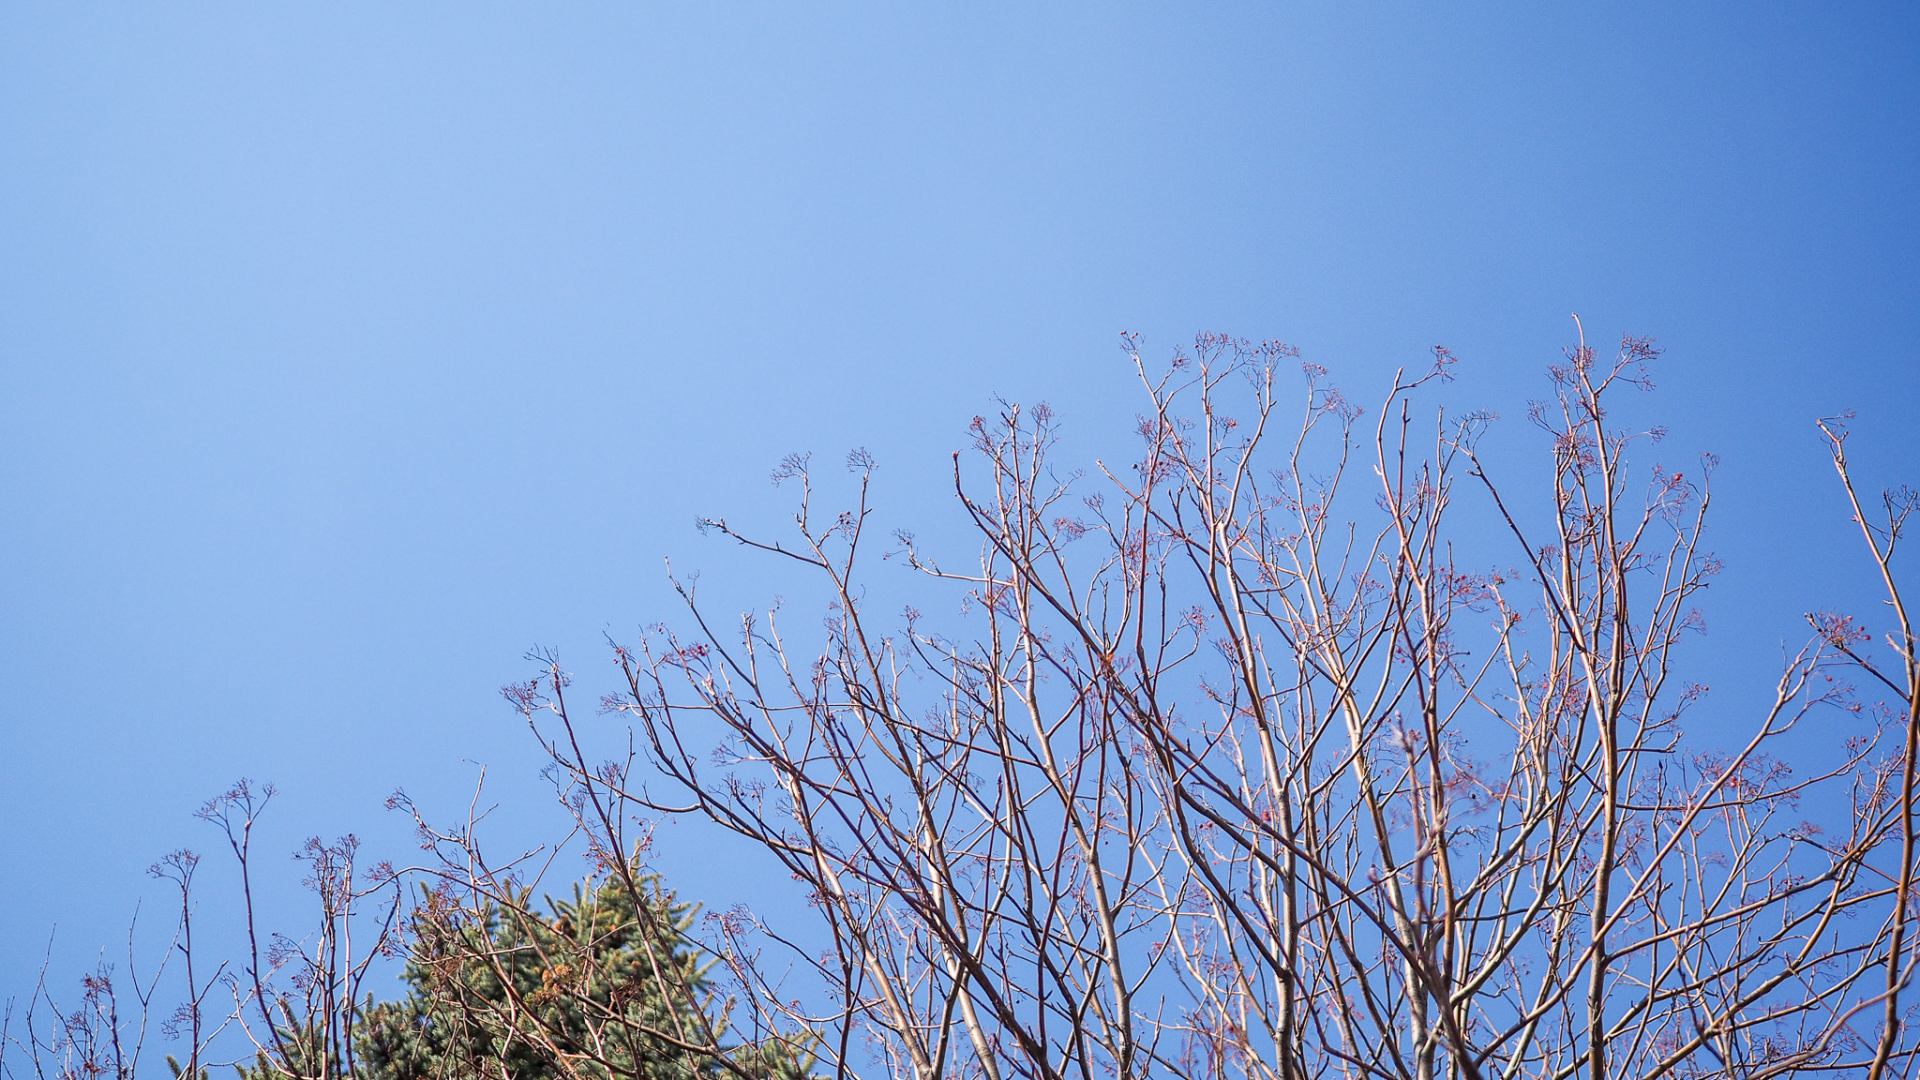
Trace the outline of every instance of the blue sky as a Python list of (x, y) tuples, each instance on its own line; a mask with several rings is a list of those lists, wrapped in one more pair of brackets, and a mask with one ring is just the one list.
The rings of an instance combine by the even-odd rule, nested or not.
[[(926, 537), (958, 525), (943, 486), (948, 456), (993, 395), (1052, 402), (1085, 446), (1125, 446), (1134, 396), (1114, 341), (1124, 327), (1162, 351), (1206, 328), (1294, 342), (1364, 399), (1439, 342), (1463, 358), (1450, 402), (1501, 409), (1514, 451), (1529, 446), (1520, 413), (1581, 314), (1595, 338), (1650, 334), (1668, 349), (1650, 411), (1669, 424), (1675, 454), (1720, 453), (1715, 661), (1737, 674), (1771, 667), (1803, 611), (1867, 594), (1810, 419), (1852, 408), (1869, 483), (1920, 480), (1920, 444), (1910, 434), (1920, 243), (1912, 201), (1920, 150), (1920, 21), (1908, 7), (1622, 5), (1574, 14), (1533, 7), (1053, 5), (483, 6), (418, 3), (317, 8), (13, 4), (0, 11), (0, 557), (0, 868), (0, 997), (25, 987), (56, 922), (56, 970), (118, 939), (160, 853), (213, 840), (190, 811), (241, 774), (282, 786), (268, 848), (289, 851), (308, 831), (405, 841), (379, 804), (397, 785), (452, 813), (481, 765), (508, 807), (539, 807), (533, 749), (496, 693), (533, 644), (557, 646), (590, 685), (604, 674), (601, 638), (672, 614), (662, 556), (748, 603), (780, 585), (690, 527), (696, 515), (778, 518), (766, 471), (786, 452), (868, 446), (882, 462), (881, 509)], [(743, 884), (669, 841), (661, 856), (683, 886), (720, 903)], [(553, 819), (513, 809), (503, 829), (540, 834)]]

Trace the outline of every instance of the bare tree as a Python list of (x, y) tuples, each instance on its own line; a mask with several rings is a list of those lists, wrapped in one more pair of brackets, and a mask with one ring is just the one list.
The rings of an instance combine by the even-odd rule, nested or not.
[(1491, 417), (1416, 406), (1453, 363), (1443, 348), (1419, 377), (1398, 376), (1370, 420), (1309, 364), (1293, 420), (1281, 404), (1290, 348), (1208, 335), (1156, 372), (1125, 343), (1146, 395), (1139, 454), (1126, 468), (1057, 469), (1055, 418), (1045, 407), (974, 419), (971, 466), (955, 455), (954, 487), (979, 551), (960, 567), (903, 536), (884, 554), (925, 575), (928, 597), (895, 622), (869, 603), (871, 459), (849, 459), (858, 490), (846, 512), (820, 514), (804, 457), (776, 474), (800, 490), (792, 534), (771, 540), (707, 522), (818, 588), (829, 608), (824, 632), (790, 629), (780, 609), (722, 621), (683, 584), (691, 624), (614, 650), (627, 687), (605, 704), (630, 719), (635, 751), (611, 767), (584, 750), (559, 664), (512, 693), (584, 807), (579, 824), (607, 851), (625, 852), (621, 821), (663, 815), (698, 815), (737, 835), (804, 888), (804, 926), (737, 915), (718, 926), (715, 948), (739, 982), (757, 1030), (817, 1040), (820, 1067), (835, 1074), (934, 1077), (1770, 1077), (1810, 1072), (1892, 1078), (1915, 1069), (1914, 942), (1920, 671), (1892, 557), (1915, 496), (1899, 491), (1872, 508), (1856, 493), (1840, 425), (1822, 428), (1890, 607), (1883, 641), (1844, 615), (1819, 614), (1764, 696), (1740, 700), (1737, 739), (1683, 738), (1682, 724), (1704, 693), (1682, 663), (1701, 591), (1720, 568), (1703, 544), (1712, 459), (1685, 473), (1630, 468), (1629, 453), (1661, 433), (1621, 429), (1609, 406), (1645, 379), (1658, 351), (1634, 337), (1603, 358), (1581, 342), (1550, 374), (1552, 395), (1531, 411), (1550, 465), (1540, 483), (1502, 477), (1478, 450)]
[[(194, 816), (217, 827), (238, 871), (237, 925), (217, 929), (239, 932), (243, 955), (209, 963), (207, 947), (195, 941), (196, 881), (203, 859), (190, 849), (171, 852), (149, 868), (149, 876), (171, 883), (178, 906), (173, 935), (151, 973), (142, 977), (135, 927), (129, 929), (124, 975), (104, 959), (82, 981), (77, 1006), (62, 1007), (42, 970), (27, 1003), (9, 1002), (0, 1025), (0, 1077), (34, 1076), (40, 1080), (127, 1080), (143, 1074), (143, 1054), (154, 1026), (176, 1047), (165, 1059), (170, 1075), (198, 1079), (253, 1058), (256, 1072), (320, 1079), (354, 1075), (353, 1048), (362, 994), (378, 960), (396, 956), (397, 880), (391, 873), (362, 874), (354, 864), (359, 841), (350, 835), (328, 844), (311, 837), (298, 852), (319, 917), (309, 933), (297, 936), (266, 933), (254, 890), (257, 857), (254, 830), (275, 791), (242, 780), (202, 806)], [(177, 991), (166, 993), (163, 980), (175, 960)]]
[[(687, 934), (698, 909), (673, 897), (635, 858), (599, 843), (604, 836), (623, 841), (622, 824), (593, 812), (596, 797), (568, 779), (561, 788), (581, 827), (554, 843), (499, 861), (479, 844), (479, 788), (466, 820), (454, 828), (431, 827), (403, 793), (389, 803), (410, 816), (427, 860), (411, 867), (361, 866), (358, 838), (308, 839), (297, 853), (318, 918), (302, 933), (270, 933), (256, 893), (258, 825), (275, 792), (241, 780), (196, 815), (216, 827), (238, 870), (238, 893), (225, 936), (238, 939), (237, 956), (208, 965), (220, 949), (195, 940), (199, 855), (181, 849), (155, 864), (150, 873), (175, 885), (179, 907), (175, 934), (153, 974), (141, 976), (132, 932), (124, 981), (105, 962), (82, 979), (78, 1005), (63, 1008), (42, 973), (31, 999), (0, 1014), (0, 1079), (30, 1075), (40, 1080), (129, 1080), (140, 1075), (149, 1026), (156, 1019), (177, 1050), (165, 1059), (171, 1076), (199, 1080), (231, 1067), (245, 1080), (339, 1080), (343, 1078), (509, 1077), (630, 1078), (637, 1080), (804, 1077), (811, 1059), (804, 1038), (745, 1039), (726, 1025), (732, 1006), (706, 976), (712, 962)], [(577, 885), (572, 899), (541, 904), (537, 889), (591, 821), (587, 853), (599, 862), (591, 890)], [(386, 973), (379, 964), (404, 958), (406, 993), (397, 1000), (377, 1001), (371, 991)], [(160, 976), (178, 959), (178, 1007), (166, 1015)], [(403, 902), (407, 882), (422, 886), (411, 905)]]
[[(155, 1013), (157, 989), (179, 935), (144, 979), (137, 960), (138, 917), (129, 928), (124, 973), (103, 957), (81, 980), (79, 999), (71, 1006), (63, 1005), (49, 983), (44, 962), (25, 1004), (10, 999), (0, 1011), (0, 1077), (34, 1076), (37, 1080), (70, 1080), (103, 1076), (117, 1078), (134, 1077), (145, 1049)], [(23, 1068), (14, 1067), (23, 1058)]]
[[(1146, 400), (1132, 461), (1062, 471), (1054, 415), (1012, 405), (972, 422), (973, 454), (954, 456), (953, 489), (975, 550), (957, 562), (903, 535), (873, 536), (873, 460), (855, 452), (850, 508), (821, 514), (805, 457), (775, 473), (799, 491), (792, 532), (767, 539), (714, 519), (705, 526), (765, 557), (825, 604), (824, 625), (792, 625), (784, 607), (723, 621), (680, 581), (689, 623), (612, 647), (625, 686), (581, 718), (557, 657), (505, 693), (539, 738), (571, 830), (557, 843), (501, 857), (482, 843), (479, 793), (461, 823), (439, 827), (399, 795), (425, 856), (418, 866), (362, 865), (354, 837), (302, 849), (319, 921), (302, 936), (265, 934), (254, 898), (255, 825), (273, 792), (243, 782), (202, 808), (239, 866), (244, 956), (216, 964), (195, 953), (195, 855), (179, 851), (154, 867), (180, 895), (176, 935), (152, 974), (93, 972), (69, 1009), (45, 987), (0, 1022), (0, 1078), (133, 1076), (172, 960), (176, 1075), (204, 1076), (221, 1038), (240, 1041), (250, 1077), (1049, 1077), (1466, 1078), (1907, 1076), (1920, 1066), (1914, 991), (1920, 864), (1920, 664), (1894, 558), (1917, 493), (1859, 494), (1840, 419), (1819, 425), (1886, 607), (1871, 620), (1817, 611), (1771, 686), (1717, 698), (1712, 738), (1682, 732), (1706, 696), (1687, 657), (1718, 562), (1704, 545), (1712, 458), (1685, 472), (1630, 467), (1628, 456), (1663, 433), (1622, 425), (1615, 399), (1648, 383), (1655, 347), (1633, 337), (1604, 359), (1581, 342), (1549, 374), (1551, 394), (1528, 413), (1544, 444), (1537, 476), (1510, 476), (1480, 451), (1493, 417), (1420, 405), (1451, 372), (1446, 349), (1419, 375), (1398, 374), (1371, 418), (1307, 363), (1296, 412), (1282, 404), (1291, 348), (1206, 335), (1159, 369), (1124, 342)], [(694, 917), (647, 868), (653, 824), (676, 815), (717, 825), (750, 880), (796, 883), (794, 900)], [(567, 850), (589, 856), (591, 884), (558, 904), (537, 899)], [(379, 1006), (367, 995), (379, 961), (406, 954), (410, 998)], [(876, 557), (917, 600), (894, 620), (873, 597)]]

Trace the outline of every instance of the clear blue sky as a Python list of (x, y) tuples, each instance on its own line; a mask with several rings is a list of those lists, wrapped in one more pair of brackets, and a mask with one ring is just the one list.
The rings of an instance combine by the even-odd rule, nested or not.
[[(1286, 7), (1275, 5), (811, 5), (14, 5), (0, 9), (0, 823), (0, 997), (24, 989), (53, 923), (65, 969), (119, 936), (155, 856), (212, 839), (189, 812), (240, 774), (277, 781), (285, 792), (266, 843), (275, 860), (307, 831), (405, 838), (378, 806), (396, 785), (451, 813), (481, 763), (513, 807), (539, 805), (532, 749), (496, 693), (531, 644), (558, 645), (591, 689), (605, 672), (599, 637), (671, 614), (662, 555), (748, 598), (779, 591), (690, 528), (696, 514), (774, 515), (766, 470), (789, 450), (870, 447), (883, 463), (882, 511), (925, 535), (953, 526), (942, 470), (991, 395), (1050, 400), (1088, 444), (1124, 445), (1133, 398), (1114, 341), (1126, 327), (1164, 349), (1204, 328), (1293, 341), (1368, 400), (1393, 368), (1444, 342), (1464, 361), (1450, 400), (1502, 408), (1515, 447), (1527, 439), (1518, 411), (1581, 312), (1595, 337), (1648, 333), (1668, 348), (1656, 404), (1679, 457), (1707, 448), (1724, 457), (1713, 649), (1763, 671), (1805, 610), (1861, 590), (1810, 418), (1854, 407), (1869, 478), (1920, 480), (1914, 322), (1920, 299), (1920, 23), (1905, 5), (1598, 5), (1595, 12), (1546, 14), (1541, 5)], [(661, 854), (687, 888), (720, 902), (739, 884), (669, 843)]]

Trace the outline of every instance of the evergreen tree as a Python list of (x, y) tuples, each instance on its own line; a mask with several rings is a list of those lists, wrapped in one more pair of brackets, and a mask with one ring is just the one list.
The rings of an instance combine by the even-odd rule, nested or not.
[[(640, 1080), (703, 1080), (725, 1076), (797, 1078), (807, 1076), (805, 1056), (782, 1047), (729, 1044), (726, 1028), (727, 1006), (707, 977), (708, 966), (686, 938), (698, 909), (675, 898), (654, 876), (617, 877), (536, 911), (531, 893), (466, 909), (439, 893), (425, 892), (413, 915), (414, 947), (403, 974), (409, 992), (396, 1002), (366, 1002), (355, 1021), (351, 1075), (379, 1080), (430, 1080), (434, 1078), (636, 1078)], [(245, 1080), (346, 1075), (345, 1062), (329, 1069), (310, 1027), (288, 1024), (282, 1033), (286, 1052), (241, 1071)]]

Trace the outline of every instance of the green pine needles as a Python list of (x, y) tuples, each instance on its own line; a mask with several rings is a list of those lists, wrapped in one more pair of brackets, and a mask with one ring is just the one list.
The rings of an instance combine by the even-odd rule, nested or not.
[(790, 1045), (744, 1041), (728, 1032), (730, 1003), (708, 977), (712, 962), (688, 938), (698, 907), (675, 897), (655, 875), (624, 869), (592, 889), (576, 885), (573, 896), (537, 909), (530, 890), (463, 904), (451, 889), (424, 890), (411, 918), (412, 948), (402, 976), (409, 991), (396, 1002), (365, 1001), (343, 1046), (331, 1046), (316, 1026), (299, 1024), (289, 1009), (274, 1050), (240, 1073), (245, 1080), (347, 1076), (399, 1080), (438, 1078), (636, 1078), (640, 1080), (702, 1080), (721, 1077), (796, 1078), (807, 1076), (808, 1054)]

